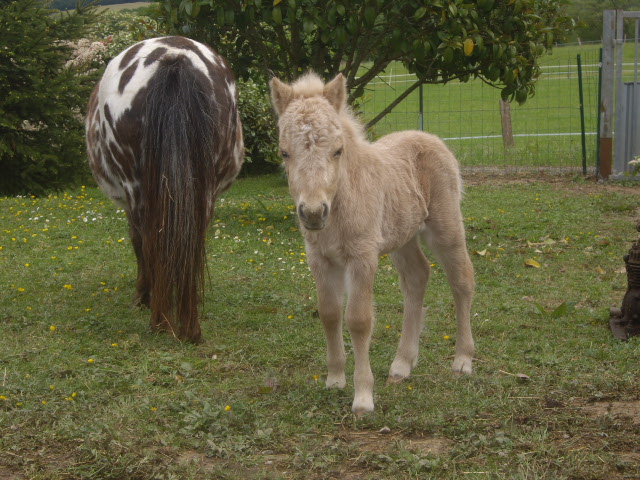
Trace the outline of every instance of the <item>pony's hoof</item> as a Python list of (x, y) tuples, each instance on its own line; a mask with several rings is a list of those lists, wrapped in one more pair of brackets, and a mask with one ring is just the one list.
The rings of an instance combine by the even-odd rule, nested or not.
[(346, 379), (344, 375), (341, 376), (333, 377), (328, 376), (325, 384), (327, 389), (343, 389), (346, 385)]
[(150, 308), (150, 300), (148, 295), (135, 295), (133, 300), (132, 303), (132, 308), (139, 308), (143, 307)]
[(399, 375), (389, 375), (389, 377), (388, 377), (385, 385), (388, 386), (394, 384), (400, 383), (406, 379), (407, 377)]
[(464, 358), (456, 358), (453, 363), (452, 370), (454, 374), (460, 375), (465, 374), (463, 375), (468, 375), (472, 374), (472, 358), (462, 357)]
[(374, 407), (373, 400), (360, 401), (354, 400), (352, 407), (352, 411), (355, 416), (359, 418), (366, 414), (374, 411)]

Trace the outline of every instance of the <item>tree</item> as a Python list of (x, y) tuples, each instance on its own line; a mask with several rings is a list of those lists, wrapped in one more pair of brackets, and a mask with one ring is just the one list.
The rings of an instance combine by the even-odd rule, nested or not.
[(399, 61), (418, 77), (416, 82), (403, 92), (369, 124), (373, 124), (422, 83), (444, 83), (454, 80), (467, 81), (471, 78), (479, 78), (502, 89), (502, 98), (522, 102), (534, 93), (535, 82), (540, 73), (537, 61), (569, 27), (569, 18), (563, 15), (559, 0), (219, 0), (162, 0), (164, 20), (176, 32), (196, 38), (213, 46), (227, 57), (237, 74), (243, 76), (250, 71), (261, 70), (266, 77), (275, 75), (287, 81), (311, 68), (328, 80), (341, 71), (346, 77), (352, 103), (363, 94), (367, 83), (381, 73), (392, 62)]
[(90, 91), (97, 81), (95, 75), (82, 75), (74, 66), (67, 66), (73, 51), (70, 41), (81, 38), (89, 23), (94, 20), (94, 14), (80, 3), (73, 14), (54, 13), (43, 0), (0, 0), (0, 99), (0, 193), (5, 194), (38, 194), (62, 188), (81, 179), (87, 172), (82, 117)]

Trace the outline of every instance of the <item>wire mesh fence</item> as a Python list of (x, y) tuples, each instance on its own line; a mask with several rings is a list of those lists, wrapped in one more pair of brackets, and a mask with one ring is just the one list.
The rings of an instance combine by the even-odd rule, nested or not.
[[(506, 147), (504, 142), (499, 90), (477, 79), (466, 83), (452, 82), (445, 85), (424, 85), (422, 93), (422, 114), (420, 106), (421, 93), (417, 90), (374, 126), (374, 135), (380, 135), (394, 131), (409, 129), (422, 129), (442, 137), (455, 154), (463, 168), (488, 168), (506, 171), (525, 169), (566, 172), (571, 171), (582, 172), (584, 160), (588, 172), (595, 172), (597, 149), (599, 55), (600, 50), (598, 46), (570, 48), (565, 54), (544, 58), (541, 65), (542, 73), (536, 86), (536, 94), (523, 105), (509, 104), (514, 145)], [(416, 81), (413, 75), (390, 70), (371, 84), (359, 108), (365, 121), (370, 120), (399, 94)], [(581, 121), (578, 66), (577, 53), (581, 57), (584, 117), (584, 133)], [(585, 151), (581, 148), (584, 134)]]

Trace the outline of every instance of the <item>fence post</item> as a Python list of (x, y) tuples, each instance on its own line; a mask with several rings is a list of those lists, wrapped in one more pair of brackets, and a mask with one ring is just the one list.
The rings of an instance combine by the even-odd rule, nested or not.
[(578, 83), (579, 81), (579, 104), (580, 110), (581, 132), (582, 160), (582, 165), (583, 175), (587, 175), (586, 140), (584, 106), (583, 81), (582, 71), (581, 55), (577, 53)]
[(419, 127), (420, 131), (424, 131), (424, 115), (423, 94), (423, 84), (420, 84), (419, 91)]
[(511, 116), (510, 109), (510, 103), (500, 99), (500, 107), (501, 119), (502, 131), (503, 143), (504, 147), (507, 151), (514, 146), (514, 141), (513, 137)]
[(614, 80), (614, 56), (615, 44), (616, 10), (605, 10), (603, 14), (603, 42), (602, 67), (602, 89), (601, 100), (599, 108), (601, 115), (601, 124), (599, 127), (600, 151), (600, 176), (605, 180), (609, 178), (612, 172), (613, 141), (612, 140), (613, 124)]

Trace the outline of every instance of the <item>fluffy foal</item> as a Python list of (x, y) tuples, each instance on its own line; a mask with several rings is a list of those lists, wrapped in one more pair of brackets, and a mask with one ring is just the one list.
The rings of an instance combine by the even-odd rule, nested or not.
[(308, 263), (316, 283), (319, 311), (327, 342), (328, 375), (326, 386), (341, 388), (345, 386), (345, 353), (342, 330), (344, 300), (346, 296), (345, 320), (352, 339), (355, 359), (353, 411), (358, 414), (373, 411), (373, 377), (369, 361), (369, 348), (373, 322), (373, 287), (379, 256), (389, 252), (398, 271), (404, 299), (404, 322), (397, 353), (389, 371), (389, 381), (395, 382), (409, 376), (418, 359), (418, 343), (423, 324), (423, 300), (429, 276), (430, 265), (419, 244), (420, 238), (443, 265), (454, 297), (458, 331), (453, 370), (459, 373), (471, 374), (474, 345), (470, 325), (470, 311), (474, 289), (474, 272), (466, 249), (465, 234), (460, 207), (461, 182), (457, 160), (438, 137), (421, 132), (409, 131), (390, 134), (373, 143), (367, 142), (362, 127), (346, 107), (346, 85), (342, 74), (327, 84), (311, 72), (289, 86), (274, 78), (271, 82), (272, 101), (279, 118), (280, 150), (305, 241)]

